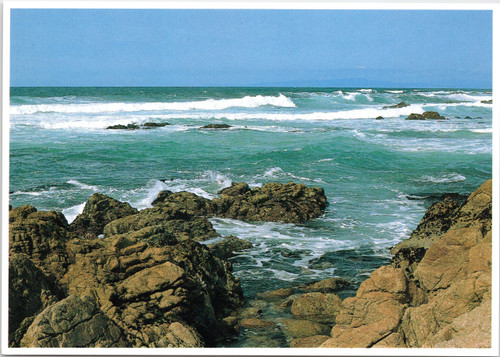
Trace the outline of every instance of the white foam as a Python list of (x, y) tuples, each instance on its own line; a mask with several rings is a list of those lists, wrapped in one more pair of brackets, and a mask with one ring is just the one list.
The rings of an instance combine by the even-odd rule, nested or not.
[(264, 96), (260, 95), (254, 96), (246, 96), (242, 98), (220, 99), (210, 99), (202, 101), (180, 102), (156, 102), (128, 103), (120, 102), (104, 103), (58, 104), (18, 105), (10, 106), (10, 114), (16, 115), (21, 114), (48, 113), (52, 112), (57, 113), (94, 113), (117, 112), (163, 111), (171, 110), (176, 111), (197, 110), (220, 110), (234, 107), (253, 108), (263, 106), (290, 107), (296, 107), (291, 99), (281, 94), (277, 96)]
[(83, 203), (73, 206), (63, 209), (62, 212), (68, 222), (68, 223), (72, 223), (77, 216), (83, 212), (86, 202), (83, 202)]
[(401, 90), (386, 90), (386, 92), (397, 94), (403, 93), (405, 91)]
[(81, 189), (87, 190), (91, 190), (96, 192), (100, 189), (97, 186), (89, 185), (82, 183), (77, 180), (68, 180), (66, 183), (74, 185)]
[(442, 183), (449, 183), (465, 181), (466, 177), (460, 174), (456, 173), (450, 173), (452, 174), (447, 174), (442, 176), (436, 177), (427, 175), (423, 176), (418, 180), (417, 181), (425, 182)]
[(479, 133), (487, 133), (489, 134), (493, 132), (492, 128), (486, 128), (482, 129), (468, 129), (472, 132)]

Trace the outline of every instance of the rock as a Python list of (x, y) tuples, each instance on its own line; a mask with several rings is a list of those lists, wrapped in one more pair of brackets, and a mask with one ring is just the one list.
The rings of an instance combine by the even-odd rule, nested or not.
[(310, 320), (321, 323), (331, 324), (335, 323), (335, 318), (340, 310), (342, 301), (336, 294), (328, 294), (317, 292), (307, 293), (296, 298), (293, 302), (291, 309), (293, 316), (299, 319), (303, 319)]
[[(167, 246), (153, 246), (143, 241), (137, 241), (122, 236), (118, 238), (109, 237), (102, 240), (103, 247), (84, 254), (77, 254), (75, 261), (70, 267), (62, 282), (66, 286), (69, 293), (79, 296), (90, 295), (95, 296), (102, 311), (122, 329), (127, 338), (136, 347), (198, 346), (199, 342), (195, 337), (199, 335), (204, 345), (213, 346), (219, 338), (223, 338), (226, 332), (224, 318), (243, 306), (244, 302), (242, 291), (238, 280), (232, 276), (232, 269), (229, 262), (220, 260), (212, 255), (207, 247), (190, 240)], [(186, 329), (186, 336), (190, 336), (185, 343), (164, 338), (174, 322), (180, 322)], [(180, 334), (172, 332), (178, 338)]]
[(402, 108), (407, 107), (410, 105), (404, 102), (400, 102), (400, 103), (393, 105), (388, 106), (384, 106), (383, 109), (394, 108)]
[(37, 316), (28, 329), (21, 342), (20, 347), (128, 347), (126, 342), (119, 327), (95, 306), (90, 299), (83, 299), (73, 295), (50, 306)]
[(258, 297), (265, 300), (272, 301), (280, 300), (288, 297), (293, 294), (294, 294), (295, 290), (296, 289), (290, 288), (282, 288), (277, 290), (261, 293), (258, 294)]
[(440, 115), (439, 113), (432, 111), (425, 111), (424, 113), (420, 114), (412, 113), (408, 116), (406, 120), (418, 120), (437, 119), (445, 119), (445, 117)]
[(325, 335), (314, 335), (316, 336), (312, 336), (303, 338), (299, 338), (293, 339), (290, 343), (290, 347), (295, 348), (313, 348), (321, 346), (325, 341), (329, 339), (329, 336)]
[(59, 212), (51, 211), (36, 211), (35, 207), (24, 206), (18, 209), (16, 207), (9, 212), (9, 222), (9, 251), (11, 255), (18, 253), (26, 254), (43, 272), (49, 276), (58, 279), (63, 276), (71, 260), (66, 250), (65, 244), (68, 239), (68, 224), (63, 214)]
[(109, 237), (115, 235), (127, 234), (138, 235), (139, 238), (149, 241), (158, 245), (167, 244), (177, 241), (189, 240), (202, 241), (218, 236), (210, 222), (204, 217), (192, 215), (191, 213), (183, 209), (160, 205), (152, 208), (142, 210), (136, 214), (117, 219), (107, 224), (104, 228), (104, 236)]
[(253, 245), (249, 241), (243, 240), (233, 236), (224, 237), (222, 241), (217, 242), (216, 244), (208, 245), (208, 247), (215, 256), (221, 259), (227, 259), (232, 257), (236, 255), (235, 252), (240, 252), (244, 250), (252, 248)]
[(230, 128), (233, 126), (224, 123), (222, 124), (209, 124), (202, 127), (200, 128), (205, 129), (225, 129)]
[(35, 316), (45, 308), (64, 297), (62, 290), (56, 283), (47, 276), (24, 254), (12, 254), (9, 259), (9, 319), (9, 346), (14, 347), (19, 347), (20, 340), (31, 322), (24, 329), (20, 328), (21, 331), (17, 331), (22, 324), (24, 320)]
[(331, 326), (307, 320), (291, 319), (284, 319), (280, 321), (281, 328), (287, 337), (291, 339), (298, 338), (302, 338), (309, 337), (317, 335), (328, 335), (331, 329)]
[(140, 126), (144, 129), (148, 129), (162, 127), (169, 125), (171, 124), (167, 123), (163, 123), (151, 122), (147, 122), (143, 124)]
[(377, 120), (381, 120), (385, 118), (381, 116), (377, 116), (376, 119)]
[(204, 198), (196, 195), (196, 194), (184, 191), (176, 193), (166, 190), (159, 193), (157, 197), (152, 203), (153, 206), (157, 206), (166, 207), (174, 211), (186, 211), (189, 215), (198, 216), (206, 216), (211, 210), (211, 204), (210, 200)]
[(249, 189), (247, 184), (236, 184), (219, 192), (221, 198), (212, 199), (213, 207), (213, 216), (243, 220), (248, 221), (270, 221), (290, 223), (302, 223), (321, 215), (326, 207), (327, 203), (323, 189), (315, 187), (309, 188), (302, 184), (289, 183), (285, 184), (277, 183), (269, 183), (260, 188)]
[(492, 104), (492, 99), (488, 100), (482, 100), (481, 103), (486, 104)]
[(241, 326), (248, 329), (268, 329), (276, 327), (276, 325), (274, 322), (262, 320), (257, 318), (246, 318), (248, 319), (243, 319), (240, 323)]
[(464, 117), (464, 119), (473, 119), (469, 116), (465, 116), (467, 117)]
[(488, 180), (469, 196), (459, 208), (449, 202), (431, 207), (415, 234), (420, 235), (429, 232), (436, 237), (420, 259), (404, 263), (404, 258), (390, 266), (384, 266), (374, 271), (368, 279), (360, 285), (355, 297), (345, 299), (331, 332), (331, 338), (324, 342), (320, 347), (424, 347), (433, 348), (442, 347), (467, 348), (491, 346), (491, 248), (491, 180)]
[(86, 203), (83, 212), (76, 217), (74, 221), (70, 225), (70, 229), (81, 238), (89, 237), (94, 238), (103, 233), (104, 226), (110, 222), (117, 219), (138, 213), (138, 210), (132, 207), (127, 203), (120, 202), (108, 196), (98, 193), (94, 193)]
[(109, 126), (105, 129), (114, 130), (134, 130), (139, 129), (139, 126), (135, 124), (128, 124), (126, 125), (119, 124), (115, 125)]
[(310, 292), (319, 292), (328, 293), (340, 290), (350, 285), (350, 284), (347, 280), (340, 278), (331, 278), (323, 280), (304, 285), (300, 287), (303, 290)]

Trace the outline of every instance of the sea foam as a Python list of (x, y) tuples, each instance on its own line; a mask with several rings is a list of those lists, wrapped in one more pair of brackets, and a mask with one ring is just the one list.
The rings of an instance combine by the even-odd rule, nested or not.
[(260, 95), (254, 96), (246, 96), (242, 98), (220, 99), (209, 99), (202, 101), (176, 102), (152, 102), (130, 103), (119, 102), (103, 103), (57, 104), (49, 104), (27, 105), (11, 106), (10, 110), (10, 114), (31, 114), (43, 112), (66, 113), (94, 113), (117, 112), (163, 111), (171, 110), (176, 111), (197, 110), (221, 110), (233, 107), (254, 108), (262, 106), (291, 107), (295, 107), (294, 101), (280, 93), (278, 96), (264, 96)]

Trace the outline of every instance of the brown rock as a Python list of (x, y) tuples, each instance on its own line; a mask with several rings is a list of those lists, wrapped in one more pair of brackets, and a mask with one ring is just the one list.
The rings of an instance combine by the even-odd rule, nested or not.
[(293, 339), (290, 343), (290, 347), (295, 348), (311, 348), (320, 347), (325, 341), (329, 339), (329, 336), (325, 335), (315, 335), (317, 336), (312, 336), (303, 338), (299, 338)]
[(236, 256), (235, 252), (240, 252), (244, 250), (252, 248), (253, 244), (248, 241), (240, 239), (234, 236), (227, 236), (229, 237), (224, 237), (224, 239), (214, 244), (207, 246), (215, 256), (221, 259), (226, 259)]
[(296, 318), (310, 320), (322, 323), (335, 323), (335, 319), (341, 307), (341, 300), (336, 294), (328, 294), (317, 292), (303, 294), (293, 301), (291, 308), (292, 313)]
[(295, 290), (291, 288), (283, 288), (271, 291), (262, 293), (259, 293), (258, 296), (259, 297), (265, 300), (272, 301), (280, 300), (288, 297), (293, 294), (294, 294)]
[(88, 236), (96, 238), (98, 235), (102, 234), (105, 225), (114, 220), (138, 213), (137, 209), (133, 208), (127, 203), (120, 202), (110, 197), (99, 193), (94, 193), (86, 203), (83, 212), (76, 217), (74, 221), (70, 225), (70, 229), (81, 238)]
[(420, 114), (412, 113), (408, 116), (407, 120), (418, 120), (437, 119), (446, 119), (438, 113), (433, 111), (425, 111), (424, 113)]
[(82, 299), (73, 295), (50, 306), (37, 316), (29, 328), (21, 341), (21, 347), (128, 347), (119, 327), (97, 308), (91, 300), (86, 298)]
[(311, 292), (321, 292), (328, 293), (340, 290), (350, 285), (350, 284), (347, 280), (340, 278), (331, 278), (308, 284), (301, 287), (303, 290)]
[(284, 319), (280, 321), (281, 328), (287, 337), (291, 339), (298, 338), (302, 338), (309, 337), (317, 335), (328, 335), (331, 329), (331, 325), (322, 324), (308, 320), (290, 319)]

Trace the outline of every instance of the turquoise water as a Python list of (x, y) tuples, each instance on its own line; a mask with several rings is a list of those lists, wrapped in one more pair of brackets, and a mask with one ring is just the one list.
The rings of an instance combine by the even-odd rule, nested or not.
[[(232, 234), (255, 243), (254, 249), (233, 259), (235, 274), (240, 277), (247, 297), (257, 292), (334, 276), (345, 277), (357, 284), (376, 268), (389, 260), (389, 247), (408, 237), (418, 223), (434, 196), (448, 192), (469, 193), (492, 175), (492, 105), (480, 102), (491, 99), (490, 90), (431, 89), (281, 88), (12, 88), (10, 114), (10, 203), (14, 206), (30, 203), (41, 210), (53, 209), (62, 211), (70, 222), (81, 211), (86, 200), (95, 192), (101, 192), (140, 209), (149, 207), (160, 190), (189, 191), (210, 198), (233, 182), (247, 181), (253, 187), (270, 182), (300, 182), (325, 189), (329, 204), (324, 216), (303, 225), (268, 223), (248, 223), (227, 219), (212, 219), (215, 229), (223, 235)], [(156, 129), (127, 131), (105, 129), (109, 125), (167, 121), (170, 125)], [(440, 121), (404, 121), (409, 113), (421, 113), (426, 110), (434, 110), (448, 118)], [(226, 123), (232, 126), (229, 130), (199, 129), (209, 123)], [(403, 108), (383, 108), (403, 101), (411, 106)]]

